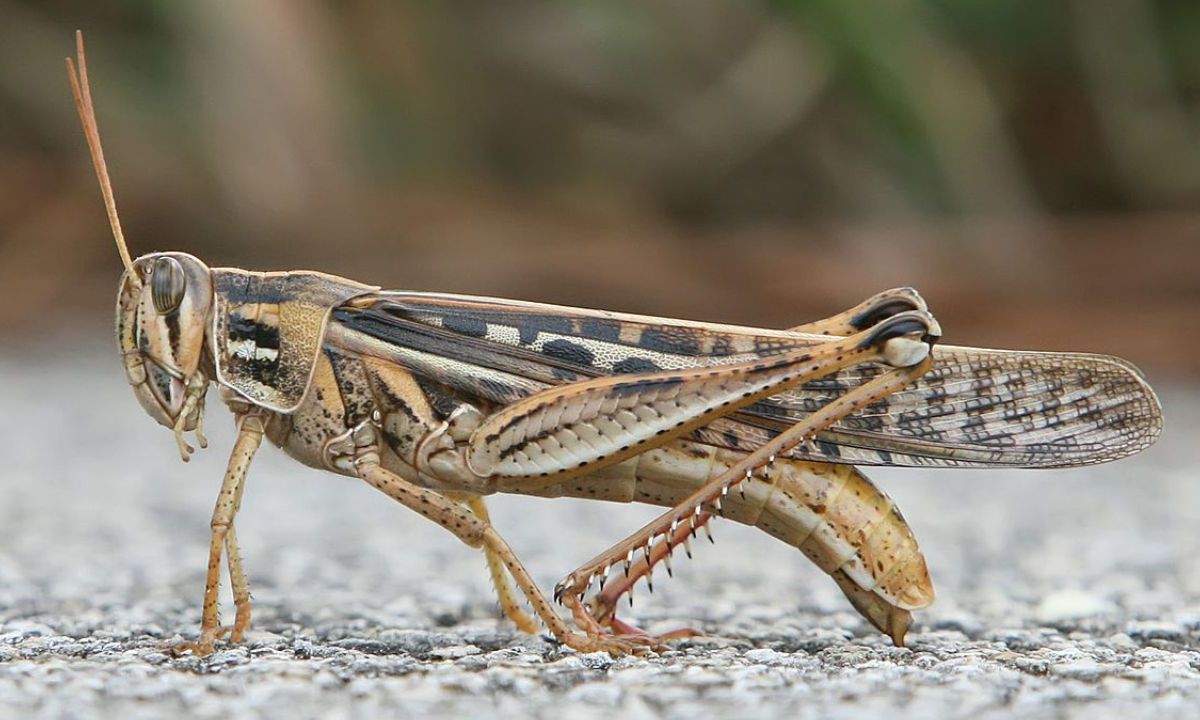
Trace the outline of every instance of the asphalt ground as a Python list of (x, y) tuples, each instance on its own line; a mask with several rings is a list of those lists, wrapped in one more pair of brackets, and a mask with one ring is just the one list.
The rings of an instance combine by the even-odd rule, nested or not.
[[(917, 618), (906, 649), (895, 649), (852, 611), (834, 584), (794, 550), (752, 530), (723, 521), (714, 526), (716, 545), (698, 544), (695, 561), (676, 561), (674, 581), (658, 576), (653, 596), (640, 589), (623, 616), (661, 630), (691, 624), (707, 634), (646, 659), (577, 654), (500, 621), (480, 554), (361, 483), (303, 468), (272, 448), (262, 450), (251, 472), (237, 526), (255, 600), (255, 628), (246, 642), (203, 658), (172, 657), (162, 646), (196, 635), (211, 511), (233, 434), (225, 409), (210, 402), (210, 448), (182, 465), (170, 434), (143, 415), (126, 386), (115, 352), (97, 343), (80, 352), (53, 348), (0, 355), (0, 426), (5, 462), (0, 482), (0, 717), (484, 717), (850, 717), (1195, 718), (1200, 711), (1200, 389), (1163, 385), (1167, 427), (1158, 446), (1126, 462), (1070, 471), (877, 471), (870, 474), (900, 503), (927, 555), (940, 600)], [(545, 587), (656, 513), (656, 508), (500, 496), (491, 502), (494, 521)]]

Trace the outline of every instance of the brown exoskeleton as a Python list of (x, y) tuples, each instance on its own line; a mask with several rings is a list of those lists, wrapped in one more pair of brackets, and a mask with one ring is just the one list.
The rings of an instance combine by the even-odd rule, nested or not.
[[(361, 479), (484, 551), (505, 613), (527, 632), (544, 623), (558, 640), (580, 651), (640, 652), (691, 631), (652, 636), (615, 618), (616, 601), (683, 546), (716, 515), (755, 526), (796, 547), (834, 579), (857, 610), (901, 645), (915, 610), (928, 606), (934, 597), (924, 558), (899, 510), (855, 465), (1061, 467), (1109, 461), (1135, 453), (1153, 443), (1162, 427), (1158, 401), (1135, 368), (1116, 358), (1083, 354), (1018, 352), (935, 346), (941, 330), (915, 290), (884, 292), (832, 318), (783, 330), (728, 326), (477, 297), (387, 291), (323, 273), (212, 268), (185, 252), (154, 253), (132, 260), (125, 246), (99, 141), (80, 36), (77, 73), (68, 59), (72, 84), (124, 268), (117, 306), (117, 333), (127, 376), (140, 403), (155, 420), (174, 431), (184, 460), (192, 451), (183, 434), (194, 431), (201, 446), (205, 391), (212, 382), (236, 418), (237, 438), (215, 508), (200, 637), (185, 646), (203, 655), (228, 631), (236, 642), (250, 624), (250, 601), (234, 530), (245, 474), (264, 436), (302, 463)], [(566, 576), (554, 597), (572, 611), (575, 629), (563, 620), (489, 521), (482, 497), (500, 492), (657, 504), (670, 510)], [(220, 627), (217, 600), (221, 556), (226, 556), (237, 610), (232, 628)], [(533, 617), (520, 608), (510, 578), (532, 607)]]

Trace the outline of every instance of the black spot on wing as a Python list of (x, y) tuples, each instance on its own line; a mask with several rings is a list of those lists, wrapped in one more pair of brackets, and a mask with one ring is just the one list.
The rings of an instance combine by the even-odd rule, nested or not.
[(580, 335), (605, 342), (619, 342), (620, 336), (620, 322), (604, 318), (585, 318), (580, 321)]
[(639, 347), (656, 352), (683, 355), (697, 355), (700, 350), (700, 344), (696, 332), (688, 328), (666, 327), (654, 327), (650, 326), (643, 329), (638, 341)]
[(613, 364), (613, 370), (614, 374), (628, 374), (654, 372), (661, 370), (659, 366), (649, 359), (637, 357), (630, 357)]
[(456, 314), (448, 314), (442, 317), (442, 325), (446, 330), (471, 337), (481, 338), (485, 336), (487, 332), (487, 326), (485, 322), (479, 318)]
[(841, 458), (841, 450), (837, 445), (824, 440), (817, 439), (816, 442), (817, 447), (823, 455), (833, 458)]
[(565, 339), (557, 339), (543, 344), (543, 351), (546, 355), (569, 362), (588, 367), (592, 366), (594, 362), (594, 355), (590, 350), (583, 346)]
[(572, 334), (572, 324), (569, 318), (556, 315), (531, 314), (526, 316), (515, 318), (512, 324), (517, 327), (520, 342), (526, 345), (533, 344), (541, 332), (564, 335)]
[(730, 338), (723, 336), (717, 336), (712, 339), (709, 351), (709, 355), (713, 356), (722, 357), (734, 354), (734, 349)]
[(753, 352), (760, 357), (768, 357), (780, 354), (795, 349), (795, 343), (784, 339), (759, 337), (761, 338), (755, 338)]

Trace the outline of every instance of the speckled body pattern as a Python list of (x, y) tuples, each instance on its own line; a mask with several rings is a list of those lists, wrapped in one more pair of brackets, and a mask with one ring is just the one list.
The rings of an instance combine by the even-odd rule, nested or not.
[[(555, 468), (561, 477), (540, 485), (512, 484), (507, 478), (524, 474), (515, 466), (503, 474), (481, 473), (470, 461), (471, 431), (441, 434), (435, 452), (421, 459), (422, 445), (463, 406), (486, 418), (550, 388), (602, 377), (724, 366), (805, 348), (826, 339), (794, 332), (720, 326), (480, 298), (373, 291), (355, 283), (320, 282), (325, 296), (346, 296), (331, 311), (319, 351), (314, 350), (309, 391), (292, 411), (269, 414), (266, 437), (302, 463), (353, 476), (353, 466), (338, 463), (334, 440), (361, 423), (374, 421), (381, 429), (381, 466), (410, 482), (442, 493), (484, 495), (499, 491), (676, 506), (789, 424), (878, 373), (871, 367), (852, 368), (762, 401), (616, 463), (587, 462), (582, 473), (569, 473), (574, 456)], [(759, 528), (797, 548), (837, 582), (857, 609), (900, 642), (914, 611), (934, 601), (933, 587), (915, 537), (895, 505), (850, 463), (928, 466), (974, 464), (1049, 466), (1096, 462), (1133, 452), (1153, 438), (1136, 419), (1153, 415), (1152, 399), (1123, 362), (1093, 356), (939, 348), (937, 365), (920, 382), (848, 417), (765, 468), (725, 501), (720, 516)], [(217, 365), (238, 361), (237, 348), (263, 338), (275, 341), (276, 315), (246, 313), (249, 297), (220, 305), (239, 319), (216, 325), (229, 333), (217, 344), (226, 354)], [(541, 466), (523, 475), (545, 476)]]

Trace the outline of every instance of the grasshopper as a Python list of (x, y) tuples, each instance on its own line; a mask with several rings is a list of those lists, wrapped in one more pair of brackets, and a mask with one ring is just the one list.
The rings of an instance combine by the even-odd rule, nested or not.
[[(116, 330), (126, 376), (148, 415), (173, 431), (184, 462), (194, 450), (184, 434), (206, 447), (201, 425), (210, 382), (235, 418), (237, 435), (214, 510), (199, 638), (177, 648), (206, 655), (224, 635), (240, 642), (251, 622), (251, 602), (234, 527), (247, 471), (264, 437), (301, 463), (362, 480), (483, 552), (503, 611), (523, 631), (536, 633), (541, 622), (558, 641), (581, 652), (642, 653), (694, 632), (686, 629), (654, 636), (615, 617), (617, 602), (661, 565), (671, 574), (671, 558), (717, 516), (754, 526), (795, 547), (835, 580), (854, 608), (900, 646), (916, 611), (933, 603), (934, 592), (922, 551), (898, 508), (856, 466), (1066, 467), (1111, 461), (1152, 445), (1161, 430), (1160, 403), (1135, 367), (1113, 356), (1020, 352), (937, 345), (942, 331), (920, 295), (908, 288), (886, 291), (830, 318), (781, 330), (704, 323), (462, 295), (390, 291), (320, 272), (259, 272), (209, 266), (186, 252), (158, 252), (131, 259), (121, 228), (93, 108), (81, 33), (77, 35), (77, 65), (67, 58), (71, 83), (123, 268), (117, 303)], [(489, 520), (483, 497), (499, 492), (654, 504), (668, 510), (565, 577), (548, 598)], [(237, 609), (233, 626), (221, 626), (217, 599), (224, 556)], [(569, 611), (574, 627), (558, 613), (555, 601)]]

